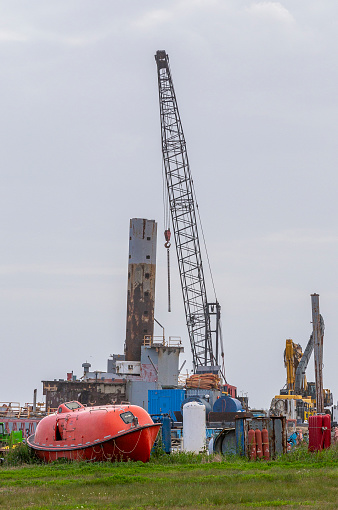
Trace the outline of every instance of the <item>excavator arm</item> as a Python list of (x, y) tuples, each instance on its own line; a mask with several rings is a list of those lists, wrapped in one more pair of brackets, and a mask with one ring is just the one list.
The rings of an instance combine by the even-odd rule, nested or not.
[(286, 368), (287, 374), (287, 381), (286, 386), (289, 392), (294, 393), (295, 387), (296, 371), (299, 365), (300, 360), (303, 354), (300, 344), (296, 344), (290, 339), (286, 339), (286, 347), (284, 353), (284, 363)]

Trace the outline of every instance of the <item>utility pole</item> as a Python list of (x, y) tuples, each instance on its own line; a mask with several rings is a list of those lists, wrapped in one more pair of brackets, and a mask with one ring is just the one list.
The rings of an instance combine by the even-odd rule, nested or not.
[(316, 395), (316, 406), (317, 414), (324, 413), (323, 385), (323, 375), (322, 371), (323, 361), (323, 332), (321, 328), (320, 320), (319, 303), (319, 295), (315, 293), (311, 295), (312, 309), (313, 332), (314, 350), (315, 375)]

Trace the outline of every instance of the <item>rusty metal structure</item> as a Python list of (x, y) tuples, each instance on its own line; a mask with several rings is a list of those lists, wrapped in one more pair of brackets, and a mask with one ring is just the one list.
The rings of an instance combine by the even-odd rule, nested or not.
[(129, 249), (128, 284), (127, 307), (125, 358), (128, 361), (140, 361), (141, 357), (141, 346), (146, 335), (153, 336), (154, 322), (155, 287), (156, 265), (156, 255), (157, 225), (155, 221), (146, 219), (132, 218), (130, 222)]
[(121, 380), (100, 380), (82, 381), (78, 380), (74, 381), (61, 380), (57, 381), (42, 381), (43, 385), (43, 393), (46, 397), (46, 411), (55, 410), (61, 403), (76, 400), (85, 405), (103, 405), (115, 403), (119, 404), (127, 400), (126, 395), (126, 381)]
[(322, 369), (323, 365), (323, 331), (321, 327), (320, 315), (319, 310), (319, 295), (315, 293), (311, 295), (312, 310), (313, 332), (314, 352), (315, 374), (316, 396), (316, 407), (317, 413), (324, 413), (324, 405), (323, 382), (323, 373)]
[[(296, 370), (295, 385), (295, 394), (300, 393), (308, 390), (308, 385), (306, 379), (306, 370), (312, 353), (314, 348), (313, 333), (311, 333), (310, 337), (302, 357), (298, 365)], [(321, 336), (323, 336), (325, 327), (324, 321), (322, 315), (320, 315), (320, 324)]]
[(239, 412), (235, 419), (235, 425), (237, 441), (237, 454), (244, 456), (250, 456), (250, 451), (249, 436), (250, 430), (258, 430), (262, 431), (264, 429), (268, 431), (268, 443), (270, 455), (270, 458), (276, 458), (287, 451), (287, 428), (285, 416), (256, 417), (250, 418), (245, 415), (250, 413), (243, 413), (243, 418)]
[[(8, 433), (21, 430), (24, 438), (25, 438), (34, 433), (37, 425), (41, 419), (43, 417), (47, 415), (45, 404), (38, 402), (34, 399), (33, 403), (27, 403), (22, 407), (19, 402), (0, 402), (0, 422), (4, 424), (5, 430)], [(34, 391), (34, 397), (36, 396), (35, 389)]]
[(194, 370), (198, 371), (199, 367), (208, 367), (209, 372), (218, 367), (220, 354), (223, 359), (223, 354), (218, 347), (221, 343), (220, 318), (220, 306), (217, 299), (212, 303), (208, 302), (197, 223), (197, 218), (194, 188), (188, 158), (185, 139), (169, 65), (169, 58), (165, 51), (157, 51), (155, 57), (157, 68), (162, 142), (162, 152), (166, 185), (176, 248), (184, 304), (186, 319), (193, 359)]

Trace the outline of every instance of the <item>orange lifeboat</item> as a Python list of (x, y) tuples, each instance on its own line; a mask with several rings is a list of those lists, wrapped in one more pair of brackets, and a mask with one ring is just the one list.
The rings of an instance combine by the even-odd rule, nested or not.
[(102, 461), (131, 460), (145, 462), (149, 461), (151, 450), (161, 425), (154, 423), (149, 415), (143, 408), (133, 405), (110, 405), (91, 407), (85, 407), (77, 401), (63, 403), (58, 407), (57, 412), (42, 419), (37, 426), (35, 433), (27, 439), (27, 443), (34, 451), (38, 458), (47, 462), (55, 461), (59, 458), (65, 458), (73, 460)]

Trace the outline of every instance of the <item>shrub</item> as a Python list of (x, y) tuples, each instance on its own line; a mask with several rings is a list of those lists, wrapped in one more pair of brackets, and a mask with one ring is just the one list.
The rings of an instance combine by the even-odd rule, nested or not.
[(14, 447), (9, 449), (6, 453), (4, 459), (4, 465), (11, 466), (26, 464), (31, 464), (39, 462), (34, 453), (28, 446), (26, 443), (20, 443)]

